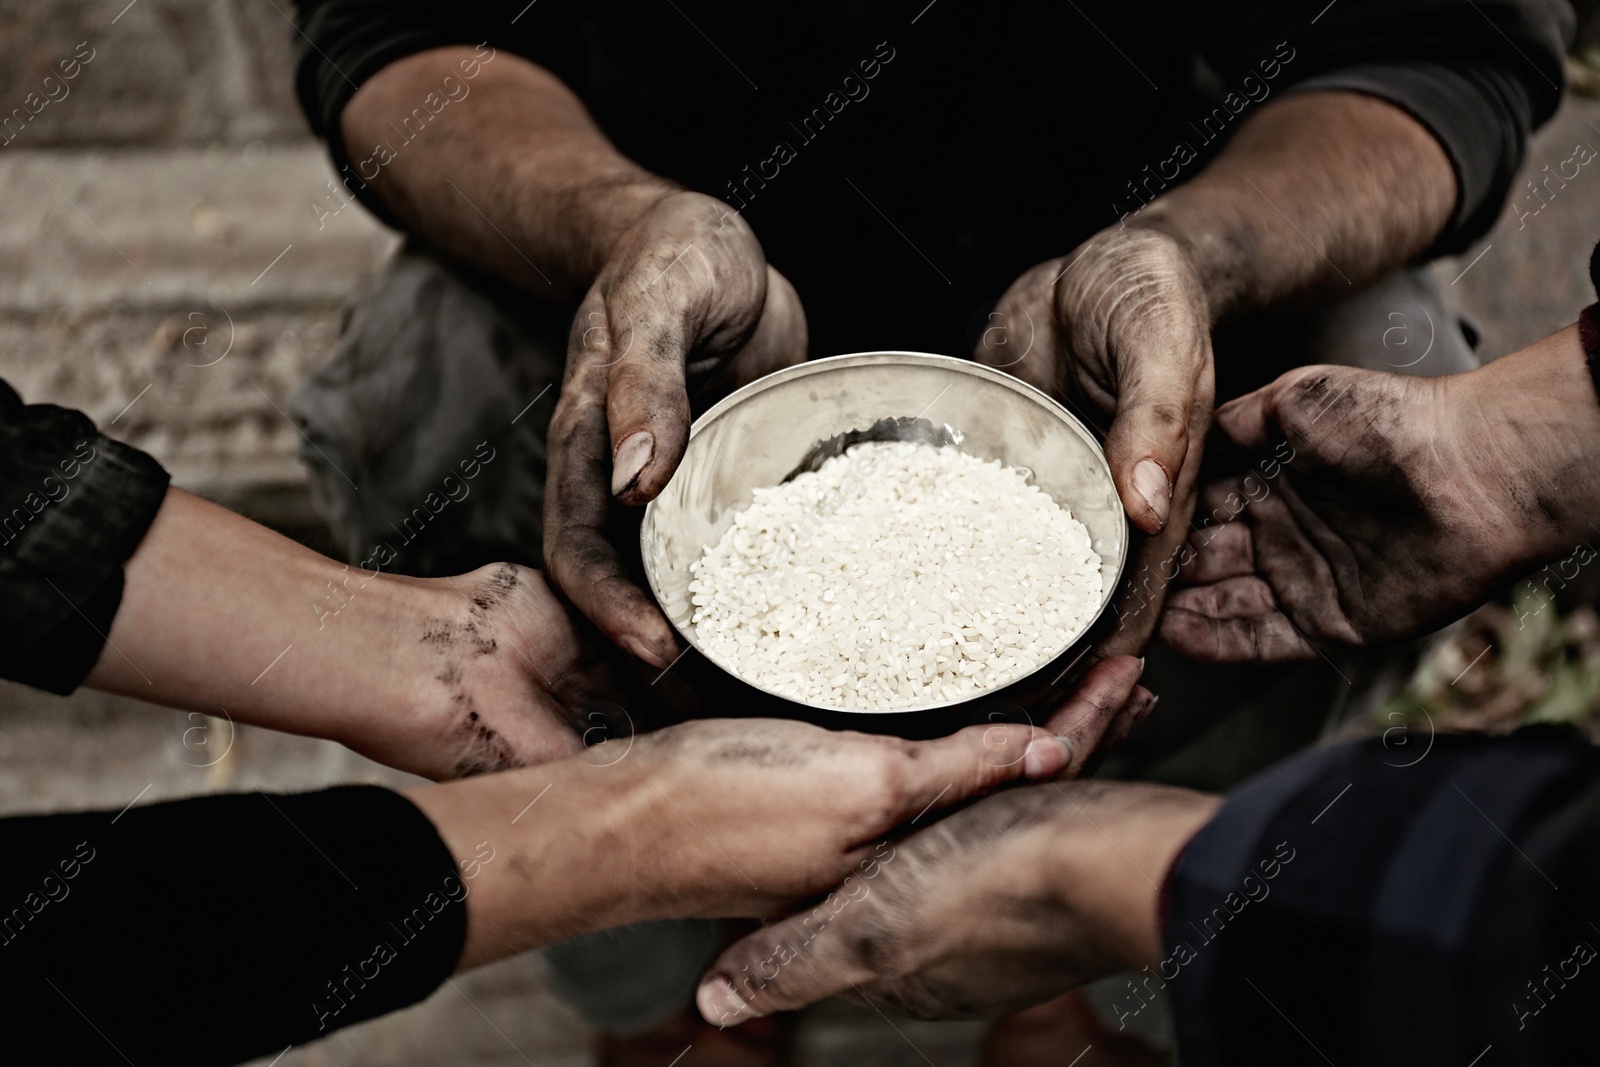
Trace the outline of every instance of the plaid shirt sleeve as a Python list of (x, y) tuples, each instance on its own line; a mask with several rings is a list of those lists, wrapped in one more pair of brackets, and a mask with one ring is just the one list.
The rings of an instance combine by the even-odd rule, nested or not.
[(1592, 1008), (1600, 985), (1600, 905), (1600, 751), (1564, 729), (1533, 726), (1509, 737), (1437, 736), (1423, 723), (1405, 735), (1318, 749), (1276, 768), (1236, 791), (1176, 861), (1165, 886), (1164, 958), (1152, 975), (1174, 998), (1182, 1062), (1188, 1067), (1261, 1062), (1383, 1065), (1470, 1064), (1492, 1048), (1493, 1064), (1580, 1063), (1571, 1050), (1595, 1048), (1600, 1022)]

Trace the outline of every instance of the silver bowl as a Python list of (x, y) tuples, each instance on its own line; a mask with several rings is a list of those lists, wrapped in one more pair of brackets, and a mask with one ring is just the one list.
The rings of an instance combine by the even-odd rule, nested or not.
[(663, 492), (646, 508), (640, 535), (645, 576), (662, 610), (689, 645), (703, 654), (692, 623), (690, 566), (723, 535), (757, 488), (777, 485), (864, 440), (913, 440), (952, 445), (976, 457), (1031, 471), (1030, 480), (1083, 522), (1102, 561), (1102, 595), (1095, 613), (1044, 666), (989, 693), (966, 694), (957, 700), (892, 710), (848, 709), (805, 703), (741, 681), (792, 706), (818, 712), (900, 716), (964, 706), (1063, 672), (1081, 656), (1121, 577), (1130, 545), (1127, 521), (1102, 450), (1091, 432), (1073, 415), (1042, 392), (1005, 373), (967, 360), (914, 352), (867, 352), (814, 360), (775, 372), (731, 393), (694, 421), (683, 462)]

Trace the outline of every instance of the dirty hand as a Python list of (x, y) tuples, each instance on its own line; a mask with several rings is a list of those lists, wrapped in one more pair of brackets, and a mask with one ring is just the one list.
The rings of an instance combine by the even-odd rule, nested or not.
[(624, 233), (578, 309), (569, 335), (567, 367), (549, 434), (550, 457), (545, 514), (545, 560), (551, 580), (608, 638), (636, 657), (664, 670), (679, 653), (672, 629), (651, 598), (629, 575), (629, 532), (637, 532), (637, 509), (660, 493), (683, 458), (691, 419), (690, 381), (704, 379), (708, 391), (732, 388), (806, 357), (805, 317), (793, 287), (766, 263), (759, 242), (744, 220), (713, 197), (678, 191), (660, 199)]
[(1159, 961), (1158, 888), (1183, 844), (1212, 816), (1219, 799), (1190, 791), (1155, 785), (1088, 781), (1037, 785), (987, 798), (880, 852), (819, 905), (771, 923), (725, 950), (702, 980), (696, 1000), (705, 1019), (726, 1026), (849, 992), (919, 1018), (991, 1017), (1046, 1001), (1092, 979)]
[(1467, 374), (1430, 379), (1333, 366), (1302, 367), (1218, 410), (1217, 425), (1236, 445), (1275, 456), (1256, 473), (1206, 487), (1200, 529), (1192, 535), (1182, 578), (1196, 585), (1172, 593), (1162, 621), (1161, 636), (1179, 652), (1212, 662), (1270, 662), (1314, 658), (1318, 649), (1361, 647), (1420, 636), (1466, 613), (1521, 572), (1570, 555), (1574, 568), (1595, 557), (1585, 509), (1593, 504), (1589, 457), (1600, 443), (1600, 416), (1573, 328)]
[(1175, 573), (1174, 553), (1181, 548), (1193, 503), (1202, 448), (1214, 401), (1210, 311), (1203, 286), (1181, 242), (1153, 229), (1128, 226), (1104, 229), (1066, 257), (1042, 263), (1022, 275), (1002, 297), (974, 354), (979, 362), (1002, 368), (1068, 404), (1076, 413), (1106, 431), (1105, 450), (1117, 491), (1132, 522), (1147, 537), (1137, 538), (1125, 575), (1125, 588), (1113, 607), (1119, 623), (1098, 652), (1139, 654), (1154, 630), (1167, 584)]

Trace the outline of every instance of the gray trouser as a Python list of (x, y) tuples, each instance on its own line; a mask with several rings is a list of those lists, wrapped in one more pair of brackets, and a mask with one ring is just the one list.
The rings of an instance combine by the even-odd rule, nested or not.
[[(539, 566), (547, 430), (562, 372), (570, 308), (546, 305), (407, 246), (347, 312), (336, 355), (296, 395), (293, 409), (309, 438), (303, 450), (317, 504), (347, 556), (362, 560), (382, 541), (399, 551), (395, 570), (416, 575), (453, 574), (502, 559)], [(1410, 661), (1405, 653), (1340, 664), (1347, 686), (1325, 662), (1266, 670), (1212, 667), (1185, 661), (1157, 645), (1150, 653), (1146, 680), (1164, 699), (1109, 770), (1221, 789), (1314, 739), (1334, 715), (1349, 715), (1404, 677)], [(1433, 374), (1468, 370), (1476, 360), (1425, 274), (1405, 272), (1315, 316), (1259, 318), (1217, 341), (1219, 367), (1251, 367), (1234, 391), (1259, 385), (1297, 362), (1332, 362)], [(723, 928), (712, 922), (649, 923), (576, 939), (546, 951), (552, 982), (595, 1026), (616, 1034), (647, 1028), (690, 1005), (696, 980), (718, 948)], [(481, 442), (494, 451), (469, 483), (460, 477), (461, 463), (482, 459)]]

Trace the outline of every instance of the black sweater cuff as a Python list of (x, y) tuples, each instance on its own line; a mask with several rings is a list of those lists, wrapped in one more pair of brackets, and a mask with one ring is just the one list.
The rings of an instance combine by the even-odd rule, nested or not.
[(143, 538), (166, 496), (169, 475), (150, 455), (100, 434), (83, 413), (46, 404), (26, 405), (9, 385), (0, 382), (0, 586), (5, 593), (0, 602), (0, 675), (58, 693), (72, 692), (93, 666), (121, 598), (121, 568)]

